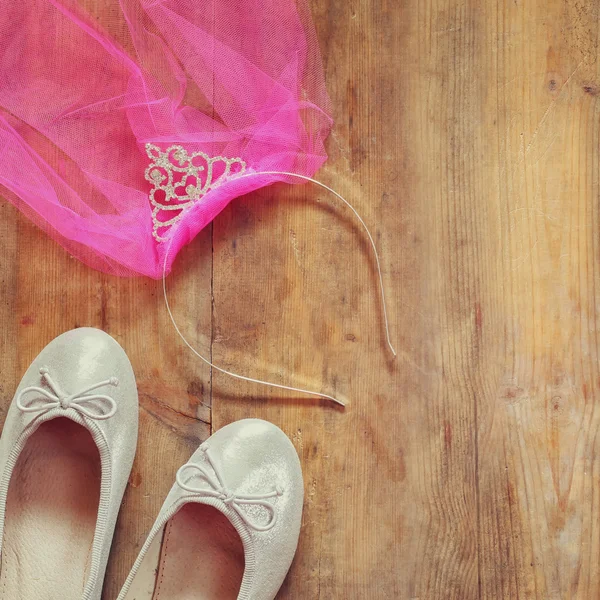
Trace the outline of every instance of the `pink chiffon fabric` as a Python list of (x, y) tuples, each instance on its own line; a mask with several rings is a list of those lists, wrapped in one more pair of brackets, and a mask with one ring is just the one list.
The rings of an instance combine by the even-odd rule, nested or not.
[[(315, 32), (304, 0), (105, 0), (104, 17), (113, 20), (111, 28), (83, 10), (83, 0), (5, 0), (0, 11), (0, 193), (80, 260), (99, 270), (123, 276), (139, 274), (160, 278), (168, 248), (167, 270), (180, 250), (234, 198), (278, 181), (300, 182), (281, 175), (252, 175), (263, 171), (285, 171), (311, 177), (326, 159), (324, 142), (332, 123)], [(197, 179), (175, 171), (173, 183), (176, 197), (201, 188), (211, 168), (215, 179), (224, 173), (226, 161), (233, 160), (231, 172), (183, 210), (157, 209), (151, 202), (152, 154), (164, 153), (172, 164), (201, 166)], [(156, 197), (164, 204), (178, 204), (158, 192)], [(176, 216), (174, 224), (162, 227), (160, 223)], [(158, 166), (158, 179), (166, 177), (164, 168)]]

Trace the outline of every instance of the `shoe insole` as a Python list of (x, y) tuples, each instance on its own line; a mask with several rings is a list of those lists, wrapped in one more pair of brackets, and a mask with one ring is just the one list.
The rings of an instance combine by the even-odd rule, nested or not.
[(126, 596), (126, 600), (237, 600), (245, 568), (243, 544), (236, 530), (223, 513), (210, 506), (189, 502), (169, 520), (163, 531), (162, 539), (158, 534), (149, 550)]
[(63, 417), (42, 424), (27, 442), (18, 460), (10, 480), (6, 510), (0, 579), (0, 600), (80, 600), (89, 574), (92, 545), (99, 507), (101, 468), (99, 453), (91, 435), (83, 426)]
[(213, 507), (195, 503), (188, 503), (169, 522), (165, 529), (155, 591), (153, 600), (235, 600), (238, 596), (244, 570), (244, 551), (242, 542), (237, 532), (225, 515)]

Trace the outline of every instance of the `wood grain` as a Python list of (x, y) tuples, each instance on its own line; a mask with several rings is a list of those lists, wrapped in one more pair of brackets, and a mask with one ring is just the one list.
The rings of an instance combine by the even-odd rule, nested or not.
[[(128, 351), (138, 377), (141, 411), (139, 450), (119, 522), (104, 597), (113, 600), (180, 465), (212, 430), (243, 417), (263, 417), (282, 427), (294, 442), (303, 463), (306, 498), (299, 552), (279, 597), (297, 599), (588, 599), (600, 597), (600, 476), (598, 332), (600, 127), (599, 2), (457, 0), (311, 0), (336, 122), (328, 143), (330, 159), (318, 177), (345, 195), (369, 223), (380, 251), (397, 360), (391, 360), (385, 346), (375, 267), (365, 236), (347, 210), (315, 186), (276, 186), (236, 201), (182, 253), (168, 282), (175, 315), (185, 334), (220, 365), (250, 375), (338, 394), (349, 402), (345, 411), (309, 398), (293, 397), (211, 373), (178, 342), (164, 314), (160, 284), (144, 279), (120, 280), (96, 273), (74, 261), (6, 203), (0, 203), (0, 401), (4, 414), (21, 374), (38, 351), (60, 332), (81, 325), (99, 326), (115, 336)], [(102, 19), (111, 19), (111, 3), (86, 0)]]

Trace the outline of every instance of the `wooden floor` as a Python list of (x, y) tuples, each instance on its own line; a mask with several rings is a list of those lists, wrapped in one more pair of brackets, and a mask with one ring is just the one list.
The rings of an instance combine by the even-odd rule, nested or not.
[(330, 159), (318, 177), (349, 197), (371, 227), (380, 250), (397, 359), (391, 360), (383, 341), (382, 316), (373, 261), (365, 237), (347, 210), (315, 187), (274, 187), (235, 202), (182, 253), (168, 282), (175, 314), (185, 334), (220, 365), (254, 376), (335, 392), (349, 401), (346, 410), (239, 382), (210, 371), (178, 341), (167, 319), (159, 283), (147, 279), (121, 280), (94, 272), (69, 257), (5, 202), (0, 203), (0, 394), (3, 415), (22, 374), (36, 353), (58, 333), (82, 325), (104, 328), (122, 344), (131, 357), (140, 386), (141, 430), (137, 457), (121, 515), (105, 587), (105, 599), (114, 599), (180, 465), (211, 431), (242, 417), (260, 417), (276, 423), (291, 437), (301, 458), (305, 480), (305, 510), (298, 554), (279, 598), (300, 599), (592, 599), (600, 597), (600, 320), (600, 103), (600, 1), (546, 0), (312, 0), (336, 122), (328, 143)]

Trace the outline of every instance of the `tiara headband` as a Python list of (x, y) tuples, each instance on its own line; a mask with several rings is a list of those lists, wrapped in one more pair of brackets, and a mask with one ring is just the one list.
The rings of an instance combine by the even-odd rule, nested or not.
[(75, 256), (95, 269), (120, 276), (143, 275), (158, 278), (168, 273), (179, 250), (235, 198), (278, 181), (300, 183), (310, 179), (327, 158), (324, 143), (332, 124), (316, 37), (305, 0), (119, 0), (120, 15), (128, 30), (121, 46), (77, 7), (77, 0), (31, 0), (9, 3), (0, 10), (0, 180), (3, 195)]

